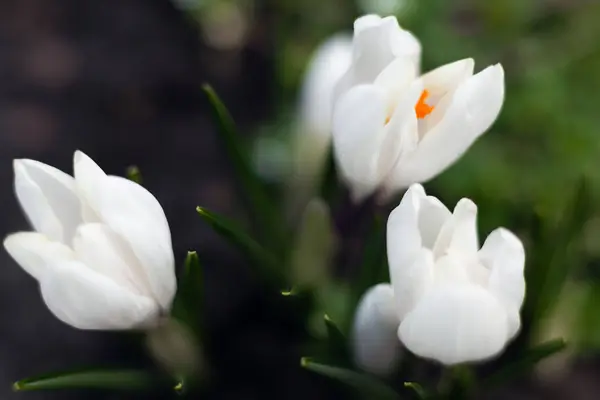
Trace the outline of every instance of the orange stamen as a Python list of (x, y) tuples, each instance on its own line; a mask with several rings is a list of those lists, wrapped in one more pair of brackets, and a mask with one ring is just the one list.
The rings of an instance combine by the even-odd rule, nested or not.
[(416, 105), (415, 106), (415, 111), (418, 119), (422, 119), (426, 117), (428, 115), (434, 110), (434, 106), (430, 106), (425, 102), (429, 95), (429, 94), (428, 90), (423, 90), (423, 91)]

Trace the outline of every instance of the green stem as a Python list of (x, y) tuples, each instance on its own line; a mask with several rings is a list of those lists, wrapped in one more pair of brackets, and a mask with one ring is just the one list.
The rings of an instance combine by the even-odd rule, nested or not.
[(457, 365), (444, 370), (438, 384), (439, 399), (456, 400), (465, 400), (471, 398), (472, 395), (475, 388), (475, 378), (472, 368), (466, 365)]

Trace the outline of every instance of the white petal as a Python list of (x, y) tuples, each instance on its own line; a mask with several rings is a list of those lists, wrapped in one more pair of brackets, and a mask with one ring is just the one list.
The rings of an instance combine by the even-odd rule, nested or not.
[(73, 241), (73, 246), (79, 260), (94, 271), (108, 278), (125, 289), (137, 294), (151, 297), (150, 286), (140, 262), (133, 252), (129, 244), (125, 241), (106, 225), (99, 223), (82, 224), (77, 231)]
[(399, 357), (400, 349), (400, 343), (397, 336), (397, 331), (400, 321), (394, 309), (394, 295), (393, 290), (389, 284), (379, 284), (368, 290), (363, 296), (359, 303), (354, 321), (352, 342), (355, 361), (358, 366), (364, 370), (377, 375), (387, 375), (392, 372)]
[(333, 130), (334, 152), (341, 173), (351, 186), (358, 185), (363, 186), (366, 191), (372, 191), (380, 184), (382, 177), (377, 174), (377, 170), (383, 137), (385, 117), (385, 107), (383, 93), (372, 85), (360, 85), (353, 88), (341, 97), (334, 110), (333, 121)]
[[(378, 75), (373, 84), (380, 89), (385, 94), (386, 112), (387, 116), (391, 118), (397, 105), (400, 103), (406, 102), (414, 114), (414, 106), (418, 100), (422, 90), (422, 86), (420, 82), (415, 82), (417, 72), (413, 63), (400, 56), (392, 62)], [(408, 100), (406, 95), (408, 90), (410, 91)], [(410, 86), (414, 82), (414, 87)]]
[(75, 185), (72, 177), (53, 167), (33, 160), (23, 159), (14, 161), (15, 183), (15, 189), (17, 197), (30, 222), (35, 230), (45, 234), (51, 239), (69, 244), (77, 226), (81, 221), (81, 211), (80, 202), (75, 190)]
[(354, 47), (353, 60), (353, 72), (354, 84), (359, 84), (372, 83), (382, 70), (393, 61), (396, 57), (393, 51), (392, 42), (400, 28), (396, 17), (386, 17), (375, 23), (363, 24), (359, 24), (359, 29), (355, 31), (353, 43)]
[(78, 150), (74, 154), (73, 165), (75, 181), (78, 189), (81, 193), (83, 200), (96, 199), (100, 198), (104, 196), (104, 187), (107, 176), (103, 170), (89, 157), (84, 153)]
[(392, 32), (391, 38), (391, 49), (395, 57), (404, 57), (410, 60), (414, 65), (418, 74), (420, 72), (421, 50), (421, 45), (419, 41), (411, 32), (401, 29)]
[(398, 190), (403, 188), (395, 187), (390, 180), (393, 175), (393, 170), (401, 163), (401, 159), (408, 154), (412, 153), (416, 147), (418, 142), (418, 126), (416, 114), (414, 110), (414, 106), (420, 95), (422, 88), (419, 82), (414, 82), (400, 95), (398, 95), (399, 101), (393, 105), (394, 110), (389, 123), (385, 125), (383, 143), (380, 145), (381, 149), (377, 166), (378, 176), (382, 176), (385, 180), (384, 184), (385, 196), (393, 195)]
[(442, 172), (462, 156), (475, 140), (489, 128), (500, 112), (504, 97), (504, 77), (501, 65), (497, 65), (488, 68), (463, 82), (452, 95), (443, 117), (430, 131), (426, 132), (414, 153), (405, 162), (402, 169), (398, 169), (398, 175), (396, 179), (406, 185), (416, 182), (425, 182)]
[(396, 304), (396, 308), (399, 318), (403, 318), (414, 309), (422, 297), (429, 289), (434, 281), (435, 276), (434, 259), (433, 255), (429, 249), (421, 248), (412, 262), (403, 264), (396, 265), (392, 268), (390, 264), (390, 278), (394, 289)]
[(448, 109), (452, 102), (452, 96), (454, 92), (459, 86), (473, 75), (474, 64), (474, 60), (470, 58), (450, 63), (435, 69), (423, 75), (421, 78), (424, 88), (428, 91), (427, 103), (434, 107), (432, 112), (424, 118), (419, 120), (419, 129), (421, 137), (425, 135), (439, 123), (444, 117)]
[(504, 347), (508, 339), (508, 330), (506, 312), (497, 300), (483, 288), (475, 285), (448, 285), (431, 289), (423, 298), (412, 312), (408, 314), (401, 324), (398, 333), (402, 342), (410, 351), (419, 356), (436, 360), (448, 365), (487, 359), (499, 353)]
[(474, 61), (471, 57), (444, 65), (433, 70), (421, 76), (424, 87), (428, 90), (431, 97), (438, 97), (455, 90), (457, 87), (473, 75), (474, 65)]
[(78, 151), (75, 155), (74, 165), (76, 181), (88, 203), (104, 223), (110, 227), (115, 233), (128, 242), (144, 270), (152, 293), (164, 310), (170, 309), (176, 287), (174, 268), (174, 260), (169, 227), (164, 212), (155, 197), (141, 186), (129, 180), (120, 177), (106, 176), (98, 166), (88, 157)]
[(449, 218), (441, 229), (438, 237), (435, 243), (433, 252), (437, 258), (448, 253), (459, 256), (466, 259), (472, 257), (477, 253), (479, 246), (477, 227), (477, 206), (469, 199), (463, 198), (457, 204), (451, 217)]
[(62, 321), (76, 328), (95, 330), (114, 330), (151, 327), (156, 323), (159, 315), (159, 306), (152, 300), (146, 297), (137, 295), (123, 288), (104, 276), (97, 273), (79, 262), (74, 261), (54, 265), (52, 271), (44, 275), (41, 280), (41, 290), (45, 303), (53, 314)]
[(59, 242), (49, 240), (45, 235), (35, 232), (18, 232), (10, 235), (6, 237), (3, 244), (6, 250), (9, 254), (25, 271), (38, 280), (53, 264), (74, 259), (74, 253), (70, 248)]
[(361, 33), (365, 29), (379, 25), (383, 19), (381, 17), (375, 14), (369, 14), (360, 17), (355, 20), (353, 26), (355, 36), (356, 35)]
[(480, 136), (483, 133), (491, 126), (498, 116), (502, 107), (504, 99), (504, 70), (500, 64), (496, 64), (485, 69), (474, 76), (466, 82), (466, 87), (464, 95), (467, 99), (468, 121), (471, 126), (471, 134), (476, 137)]
[(518, 331), (520, 327), (520, 323), (519, 312), (524, 300), (525, 294), (525, 281), (524, 276), (525, 254), (522, 242), (511, 232), (503, 228), (498, 228), (491, 233), (487, 238), (479, 253), (479, 257), (483, 265), (490, 269), (489, 288), (490, 292), (494, 294), (506, 308), (512, 318), (509, 318), (510, 326), (510, 337), (514, 336)]
[(444, 224), (451, 218), (452, 214), (444, 204), (438, 199), (432, 196), (426, 196), (421, 202), (421, 206), (419, 212), (419, 229), (423, 246), (432, 250), (437, 239)]
[(324, 42), (317, 50), (311, 60), (304, 80), (300, 105), (300, 120), (302, 132), (306, 134), (312, 134), (330, 137), (331, 133), (331, 123), (333, 104), (333, 98), (335, 85), (348, 69), (351, 63), (352, 55), (352, 44), (351, 37), (344, 35), (336, 35)]
[(410, 187), (404, 195), (399, 205), (391, 212), (387, 222), (387, 252), (390, 271), (410, 265), (416, 258), (422, 246), (422, 242), (419, 229), (419, 213), (422, 201), (426, 196), (424, 189), (421, 185), (415, 184)]
[(467, 262), (459, 257), (457, 257), (450, 255), (444, 255), (435, 260), (434, 273), (434, 277), (435, 285), (446, 285), (450, 284), (454, 285), (459, 284), (466, 284), (473, 283), (469, 274)]

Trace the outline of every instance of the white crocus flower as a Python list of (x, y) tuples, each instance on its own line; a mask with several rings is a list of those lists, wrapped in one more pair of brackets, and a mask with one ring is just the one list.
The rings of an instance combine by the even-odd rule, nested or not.
[(415, 183), (426, 182), (453, 164), (492, 124), (500, 112), (504, 98), (504, 71), (499, 63), (473, 75), (474, 61), (470, 58), (447, 64), (419, 77), (418, 69), (413, 61), (405, 57), (399, 57), (392, 61), (377, 75), (370, 80), (352, 87), (339, 97), (335, 104), (332, 125), (335, 155), (341, 174), (351, 188), (354, 199), (358, 201), (380, 189), (387, 195)]
[(3, 243), (7, 251), (23, 269), (38, 280), (44, 301), (53, 314), (63, 322), (80, 329), (113, 329), (148, 328), (156, 325), (164, 314), (169, 312), (176, 289), (173, 254), (169, 226), (162, 208), (154, 196), (140, 185), (124, 178), (106, 175), (94, 161), (78, 150), (74, 156), (74, 178), (51, 166), (32, 160), (23, 159), (14, 161), (16, 195), (35, 232), (21, 232), (9, 235)]
[[(509, 231), (499, 227), (488, 236), (483, 246), (479, 248), (476, 222), (477, 206), (468, 199), (460, 200), (452, 213), (435, 197), (427, 196), (421, 184), (413, 184), (399, 205), (390, 215), (387, 226), (387, 246), (391, 280), (387, 296), (367, 295), (363, 303), (376, 303), (379, 310), (394, 307), (396, 314), (379, 319), (358, 314), (355, 325), (364, 337), (381, 337), (396, 329), (400, 340), (410, 351), (422, 357), (436, 360), (447, 365), (483, 360), (498, 354), (520, 329), (520, 311), (525, 295), (524, 267), (525, 255), (521, 241)], [(371, 356), (375, 362), (381, 352), (374, 352)]]

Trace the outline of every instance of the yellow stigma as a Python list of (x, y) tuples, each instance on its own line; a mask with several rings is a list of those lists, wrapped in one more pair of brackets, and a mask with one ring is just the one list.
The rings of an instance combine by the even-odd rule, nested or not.
[(415, 106), (415, 111), (418, 119), (422, 119), (424, 118), (431, 113), (434, 109), (434, 107), (429, 105), (425, 102), (429, 95), (429, 94), (428, 90), (423, 90), (423, 91), (416, 105)]

